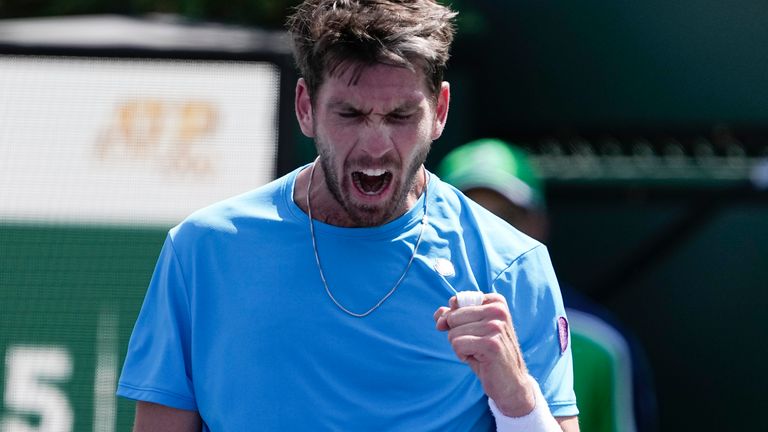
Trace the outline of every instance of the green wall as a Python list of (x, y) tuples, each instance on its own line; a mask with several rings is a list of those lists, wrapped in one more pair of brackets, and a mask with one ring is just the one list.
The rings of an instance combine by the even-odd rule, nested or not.
[[(135, 229), (100, 227), (2, 224), (0, 228), (0, 362), (0, 422), (15, 421), (38, 427), (45, 416), (52, 420), (70, 411), (74, 421), (71, 429), (57, 429), (67, 422), (55, 421), (57, 426), (48, 430), (95, 431), (103, 432), (132, 430), (133, 403), (112, 399), (128, 340), (165, 234), (165, 229)], [(56, 371), (56, 364), (49, 358), (42, 364), (36, 363), (35, 352), (55, 350), (72, 366), (69, 372)], [(26, 402), (22, 388), (41, 390)], [(10, 364), (15, 351), (19, 363)]]

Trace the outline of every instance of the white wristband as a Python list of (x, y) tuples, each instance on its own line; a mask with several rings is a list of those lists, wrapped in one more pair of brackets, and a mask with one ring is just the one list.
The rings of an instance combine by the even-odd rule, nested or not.
[(510, 417), (506, 416), (499, 410), (494, 401), (490, 397), (488, 401), (490, 408), (495, 418), (497, 427), (497, 432), (515, 432), (519, 431), (534, 432), (562, 432), (561, 428), (551, 413), (538, 384), (535, 379), (529, 375), (529, 384), (534, 391), (535, 395), (535, 405), (534, 410), (522, 417)]

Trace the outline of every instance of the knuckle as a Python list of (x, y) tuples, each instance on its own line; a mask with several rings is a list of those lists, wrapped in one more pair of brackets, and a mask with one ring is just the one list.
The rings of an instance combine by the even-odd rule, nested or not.
[(491, 319), (498, 320), (506, 320), (509, 316), (508, 309), (504, 303), (504, 305), (497, 303), (492, 304), (488, 305), (488, 314)]
[(449, 328), (453, 328), (455, 325), (455, 319), (452, 313), (449, 312), (444, 315), (445, 321), (448, 327)]
[(464, 348), (464, 344), (461, 338), (453, 338), (450, 342), (452, 348), (455, 353), (460, 354), (462, 353)]
[(488, 352), (492, 354), (499, 354), (503, 352), (505, 348), (505, 345), (502, 339), (499, 335), (497, 335), (486, 339), (485, 347)]
[(494, 292), (492, 293), (487, 294), (487, 298), (494, 301), (495, 302), (501, 303), (505, 305), (507, 304), (506, 298), (502, 295)]
[(487, 331), (491, 334), (500, 334), (505, 332), (506, 326), (504, 322), (499, 320), (491, 320), (486, 323), (486, 327)]

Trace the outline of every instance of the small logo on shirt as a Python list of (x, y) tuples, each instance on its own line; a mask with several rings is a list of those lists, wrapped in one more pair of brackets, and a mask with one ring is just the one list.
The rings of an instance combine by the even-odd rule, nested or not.
[(569, 325), (567, 320), (564, 316), (558, 317), (558, 332), (561, 354), (562, 355), (566, 350), (568, 346), (569, 340)]
[(434, 267), (437, 272), (441, 275), (445, 277), (451, 277), (455, 275), (455, 269), (452, 263), (448, 259), (442, 258), (436, 258), (434, 261)]

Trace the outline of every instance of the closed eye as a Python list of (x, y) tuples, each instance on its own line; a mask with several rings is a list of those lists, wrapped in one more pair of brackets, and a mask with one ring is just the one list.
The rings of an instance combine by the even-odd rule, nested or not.
[(414, 115), (410, 114), (391, 113), (389, 116), (392, 120), (402, 121), (410, 119), (410, 118)]
[(346, 118), (350, 119), (359, 117), (363, 114), (362, 113), (358, 111), (343, 111), (338, 113), (339, 117)]

